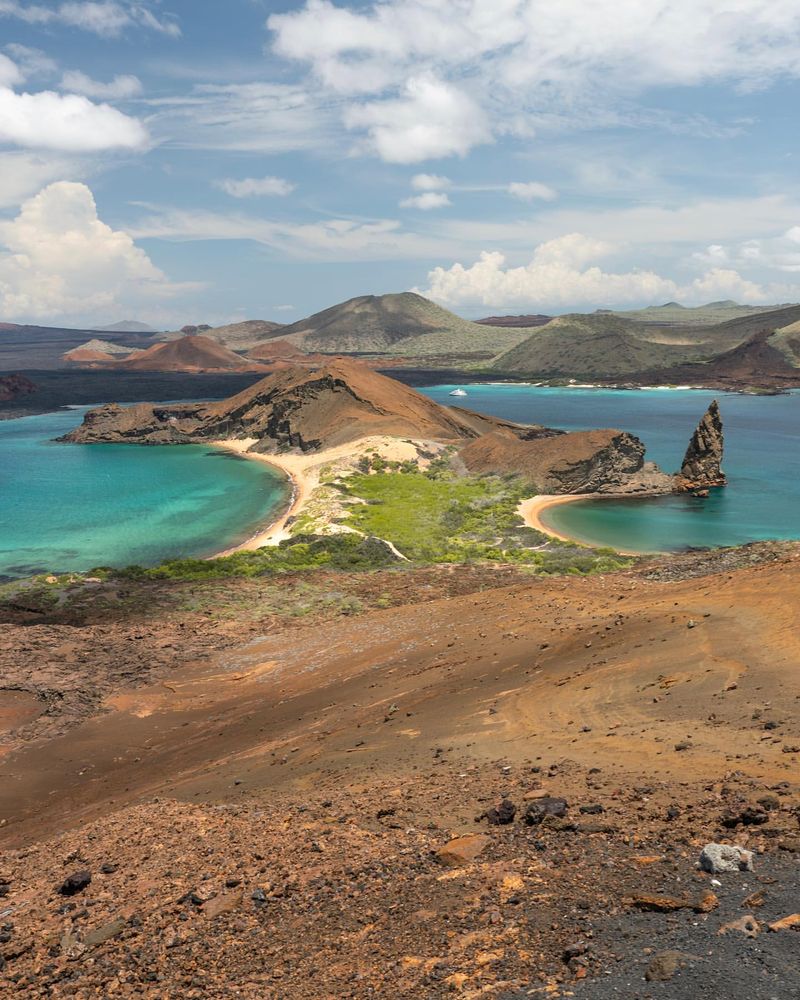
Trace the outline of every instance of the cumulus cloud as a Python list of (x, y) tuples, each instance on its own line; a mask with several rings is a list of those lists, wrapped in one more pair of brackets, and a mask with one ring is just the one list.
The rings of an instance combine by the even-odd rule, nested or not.
[(27, 79), (32, 76), (46, 76), (54, 74), (57, 70), (57, 63), (42, 50), (17, 43), (11, 43), (5, 46), (5, 50), (15, 62), (21, 75), (21, 79)]
[(133, 306), (147, 301), (160, 300), (178, 291), (125, 232), (113, 230), (99, 219), (94, 199), (89, 188), (80, 183), (58, 182), (50, 185), (24, 203), (18, 216), (12, 221), (0, 223), (0, 314), (10, 318), (44, 319), (54, 317), (87, 316), (114, 311), (127, 304)]
[(444, 190), (450, 187), (452, 182), (448, 177), (427, 173), (421, 173), (416, 175), (412, 178), (411, 185), (414, 190), (423, 191), (439, 191)]
[(477, 262), (467, 267), (457, 263), (448, 268), (438, 267), (429, 273), (429, 287), (420, 293), (452, 308), (473, 305), (496, 308), (515, 307), (565, 309), (649, 303), (672, 299), (689, 302), (704, 302), (715, 299), (730, 298), (752, 302), (767, 302), (774, 291), (749, 280), (730, 268), (714, 267), (687, 284), (682, 285), (670, 278), (648, 270), (636, 270), (619, 273), (602, 269), (595, 261), (610, 254), (614, 247), (576, 232), (539, 244), (527, 266), (510, 267), (501, 252), (483, 252)]
[(139, 27), (174, 37), (180, 37), (180, 29), (173, 17), (158, 17), (146, 3), (121, 3), (114, 0), (73, 0), (49, 6), (15, 0), (0, 0), (0, 16), (17, 18), (29, 24), (40, 25), (60, 24), (94, 33), (102, 37), (118, 37), (128, 28)]
[(97, 81), (80, 71), (72, 70), (64, 73), (60, 85), (61, 89), (74, 93), (103, 100), (128, 99), (138, 95), (143, 91), (141, 82), (135, 75), (117, 75), (109, 82)]
[[(790, 0), (610, 0), (560, 0), (376, 0), (363, 4), (308, 0), (301, 8), (267, 18), (276, 54), (303, 64), (327, 88), (344, 96), (344, 118), (349, 127), (365, 131), (369, 149), (390, 162), (417, 162), (425, 158), (458, 155), (498, 134), (532, 135), (532, 123), (578, 119), (589, 128), (612, 107), (621, 106), (651, 89), (730, 83), (742, 89), (765, 87), (779, 79), (800, 77), (800, 6)], [(427, 79), (439, 92), (441, 100), (426, 99), (413, 92)]]
[(148, 134), (143, 124), (106, 104), (96, 104), (83, 96), (71, 94), (62, 95), (49, 91), (34, 93), (18, 93), (7, 86), (0, 86), (0, 144), (8, 144), (26, 148), (78, 152), (85, 152), (118, 149), (138, 149), (147, 146)]
[(542, 200), (547, 201), (554, 201), (557, 197), (557, 192), (552, 188), (545, 184), (538, 182), (513, 182), (508, 185), (508, 192), (513, 196), (524, 201)]
[(345, 124), (351, 129), (365, 129), (369, 137), (368, 146), (385, 161), (396, 163), (416, 163), (428, 159), (467, 154), (474, 146), (492, 141), (492, 135), (486, 114), (466, 91), (432, 76), (416, 76), (407, 81), (401, 97), (352, 107), (345, 113)]
[(220, 180), (217, 186), (233, 197), (238, 198), (265, 196), (286, 196), (295, 190), (295, 185), (284, 179), (272, 176), (268, 176), (261, 178), (227, 179)]
[(400, 207), (410, 208), (414, 208), (425, 211), (450, 206), (451, 202), (447, 194), (443, 192), (429, 191), (418, 195), (409, 197), (400, 202)]

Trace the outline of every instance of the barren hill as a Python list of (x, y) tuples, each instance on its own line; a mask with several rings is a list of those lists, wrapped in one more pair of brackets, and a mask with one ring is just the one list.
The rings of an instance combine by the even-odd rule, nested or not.
[(266, 453), (283, 448), (297, 448), (304, 451), (330, 447), (375, 434), (443, 440), (468, 439), (499, 427), (513, 428), (517, 425), (462, 410), (443, 407), (403, 384), (379, 374), (354, 361), (337, 358), (315, 372), (303, 367), (290, 367), (269, 376), (223, 402), (164, 406), (139, 405), (126, 409), (112, 404), (87, 413), (83, 424), (65, 439), (74, 442), (128, 441), (143, 443), (186, 443), (197, 440), (258, 438), (255, 449)]
[(90, 362), (110, 362), (123, 357), (127, 357), (137, 353), (134, 349), (105, 340), (94, 338), (64, 353), (62, 357), (64, 361), (75, 363)]
[(206, 337), (197, 335), (157, 344), (129, 359), (118, 363), (117, 367), (124, 370), (147, 371), (215, 371), (224, 370), (235, 371), (258, 370), (257, 364), (244, 358)]
[(390, 353), (407, 357), (425, 357), (452, 355), (472, 355), (488, 357), (509, 348), (526, 337), (526, 331), (490, 328), (463, 319), (414, 292), (377, 296), (361, 296), (329, 308), (282, 329), (279, 336), (307, 350), (328, 353)]

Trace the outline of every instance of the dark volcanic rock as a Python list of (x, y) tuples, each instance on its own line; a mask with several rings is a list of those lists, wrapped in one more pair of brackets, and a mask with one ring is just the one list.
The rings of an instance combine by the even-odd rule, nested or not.
[(529, 804), (526, 810), (524, 818), (527, 825), (538, 825), (542, 823), (547, 816), (560, 817), (565, 817), (568, 805), (565, 799), (558, 797), (552, 797), (548, 796), (534, 801)]
[(58, 890), (59, 894), (66, 896), (73, 896), (87, 888), (91, 882), (91, 872), (84, 870), (74, 873), (67, 877)]
[(5, 402), (9, 402), (23, 395), (27, 395), (36, 391), (36, 385), (23, 375), (17, 374), (12, 374), (6, 376), (0, 377), (0, 401)]
[(686, 489), (720, 486), (727, 482), (721, 467), (724, 446), (723, 429), (718, 403), (714, 400), (701, 420), (689, 443), (678, 478)]

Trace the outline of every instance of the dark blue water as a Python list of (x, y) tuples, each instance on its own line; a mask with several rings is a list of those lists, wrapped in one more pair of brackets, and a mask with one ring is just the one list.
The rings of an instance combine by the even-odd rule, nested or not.
[(246, 539), (258, 525), (267, 522), (286, 498), (285, 479), (262, 464), (203, 446), (162, 446), (98, 445), (84, 446), (53, 443), (53, 439), (81, 423), (85, 407), (68, 411), (0, 422), (0, 577), (19, 577), (36, 573), (84, 571), (97, 566), (153, 565), (168, 558), (211, 554)]
[(437, 386), (424, 391), (438, 402), (455, 404), (520, 422), (539, 423), (568, 430), (608, 427), (631, 431), (647, 444), (647, 456), (668, 472), (677, 471), (694, 428), (713, 397), (719, 399), (725, 427), (725, 468), (730, 484), (704, 500), (683, 496), (643, 500), (579, 502), (551, 509), (544, 516), (545, 521), (559, 531), (582, 540), (630, 551), (671, 551), (694, 547), (734, 545), (756, 540), (800, 538), (800, 393), (771, 397), (716, 393), (700, 390), (646, 390), (624, 391), (508, 385), (467, 385), (468, 397), (455, 400), (447, 395), (453, 386)]

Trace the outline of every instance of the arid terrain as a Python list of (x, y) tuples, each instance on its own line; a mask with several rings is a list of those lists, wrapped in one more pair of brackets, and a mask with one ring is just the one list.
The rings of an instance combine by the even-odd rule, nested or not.
[[(34, 997), (154, 996), (291, 998), (497, 996), (754, 997), (796, 997), (796, 930), (776, 922), (798, 912), (800, 683), (794, 609), (800, 585), (800, 548), (769, 545), (642, 562), (629, 571), (586, 577), (535, 577), (508, 567), (448, 567), (194, 583), (77, 583), (48, 605), (22, 590), (3, 605), (1, 819), (0, 981), (10, 993)], [(695, 866), (705, 844), (721, 841), (754, 850), (753, 870), (711, 876)], [(718, 932), (747, 916), (747, 928)]]

